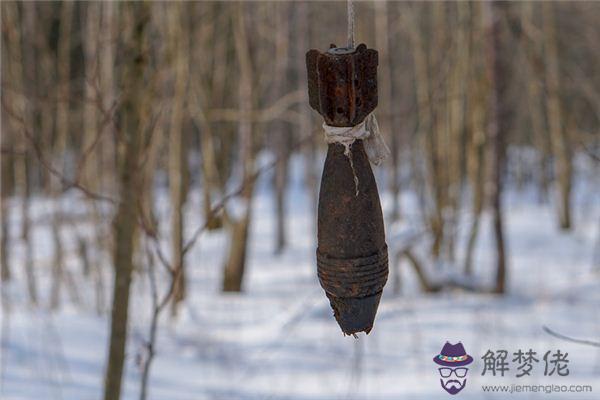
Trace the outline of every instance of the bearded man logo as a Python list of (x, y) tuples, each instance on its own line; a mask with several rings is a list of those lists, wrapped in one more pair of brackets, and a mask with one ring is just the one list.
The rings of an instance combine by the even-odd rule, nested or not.
[(453, 345), (446, 341), (440, 353), (433, 358), (434, 362), (441, 366), (438, 370), (441, 376), (440, 381), (442, 388), (452, 395), (459, 393), (466, 385), (466, 378), (468, 370), (465, 366), (470, 364), (474, 360), (471, 356), (467, 354), (461, 342)]

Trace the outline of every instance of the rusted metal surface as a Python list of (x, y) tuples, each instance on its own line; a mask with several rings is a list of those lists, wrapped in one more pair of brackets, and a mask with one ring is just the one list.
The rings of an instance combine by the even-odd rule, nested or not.
[[(318, 237), (317, 260), (319, 280), (329, 299), (336, 319), (343, 332), (348, 335), (363, 331), (369, 333), (372, 328), (384, 285), (388, 275), (388, 261), (382, 212), (376, 183), (361, 139), (352, 144), (350, 158), (344, 154), (344, 146), (336, 143), (329, 145), (321, 183), (318, 211)], [(346, 127), (358, 125), (377, 105), (377, 52), (362, 44), (353, 52), (335, 48), (325, 53), (310, 49), (306, 56), (308, 73), (310, 105), (322, 115), (328, 125)], [(358, 189), (355, 185), (356, 177), (358, 181)]]
[(368, 49), (364, 44), (360, 44), (354, 52), (348, 53), (334, 46), (327, 52), (323, 53), (317, 50), (309, 50), (306, 56), (308, 73), (308, 88), (310, 105), (323, 116), (328, 125), (341, 127), (348, 126), (354, 126), (363, 121), (365, 117), (377, 107), (377, 76), (378, 54), (374, 49)]

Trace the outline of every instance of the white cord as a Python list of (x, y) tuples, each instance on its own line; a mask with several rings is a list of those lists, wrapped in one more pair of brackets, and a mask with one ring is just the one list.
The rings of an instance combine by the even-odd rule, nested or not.
[(365, 151), (370, 162), (378, 166), (384, 159), (390, 155), (390, 151), (380, 133), (378, 124), (374, 114), (370, 113), (360, 124), (350, 127), (338, 127), (330, 126), (323, 122), (323, 127), (325, 135), (325, 139), (328, 144), (333, 143), (342, 144), (345, 148), (344, 153), (349, 159), (353, 174), (355, 183), (356, 195), (358, 195), (358, 179), (354, 169), (352, 157), (351, 145), (357, 140), (363, 140)]
[(390, 151), (380, 133), (378, 124), (376, 119), (374, 113), (371, 113), (358, 125), (350, 127), (338, 127), (330, 126), (323, 122), (323, 127), (325, 134), (325, 139), (327, 143), (338, 143), (344, 145), (346, 157), (350, 154), (350, 147), (354, 141), (358, 139), (364, 141), (365, 150), (369, 159), (373, 164), (378, 165), (387, 157), (390, 155)]

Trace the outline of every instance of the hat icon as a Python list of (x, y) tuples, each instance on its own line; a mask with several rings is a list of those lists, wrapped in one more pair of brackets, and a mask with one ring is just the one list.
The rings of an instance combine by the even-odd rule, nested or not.
[(470, 355), (466, 354), (463, 344), (459, 342), (453, 345), (446, 341), (439, 355), (435, 356), (433, 359), (434, 362), (440, 365), (448, 367), (453, 367), (464, 366), (472, 363), (473, 359)]

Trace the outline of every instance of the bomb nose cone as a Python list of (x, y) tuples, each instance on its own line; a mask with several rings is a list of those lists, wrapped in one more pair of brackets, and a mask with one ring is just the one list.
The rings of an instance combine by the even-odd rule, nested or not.
[(340, 298), (327, 294), (336, 319), (342, 331), (347, 335), (351, 335), (363, 331), (367, 334), (371, 331), (378, 308), (382, 292), (371, 296), (359, 298)]

